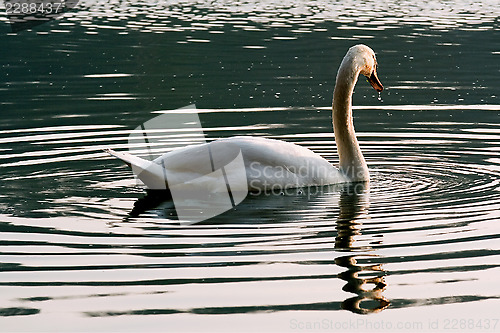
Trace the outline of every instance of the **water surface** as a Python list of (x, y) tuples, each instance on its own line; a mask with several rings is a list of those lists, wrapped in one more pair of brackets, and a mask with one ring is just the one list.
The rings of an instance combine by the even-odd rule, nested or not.
[[(2, 328), (7, 331), (63, 330), (68, 331), (296, 331), (451, 330), (498, 331), (500, 252), (500, 136), (498, 86), (500, 48), (495, 1), (476, 3), (465, 1), (412, 3), (363, 1), (334, 4), (323, 2), (159, 2), (119, 3), (82, 1), (77, 8), (57, 20), (14, 35), (4, 17), (0, 25), (2, 48), (0, 150), (1, 185), (0, 200), (0, 312)], [(361, 79), (354, 95), (356, 132), (373, 178), (368, 186), (337, 186), (249, 197), (237, 208), (205, 222), (186, 226), (178, 223), (172, 203), (145, 196), (127, 168), (101, 151), (105, 147), (127, 151), (129, 131), (163, 112), (196, 103), (207, 140), (235, 135), (254, 135), (291, 141), (312, 149), (334, 163), (338, 162), (331, 125), (331, 99), (336, 69), (347, 49), (358, 42), (370, 45), (377, 53), (380, 77), (386, 88), (380, 97)], [(184, 144), (195, 143), (195, 136), (185, 135)], [(164, 148), (170, 149), (169, 137), (166, 133)]]

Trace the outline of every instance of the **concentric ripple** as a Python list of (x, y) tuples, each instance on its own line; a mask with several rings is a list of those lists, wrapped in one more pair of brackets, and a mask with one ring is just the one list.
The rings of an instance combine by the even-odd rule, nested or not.
[[(0, 15), (2, 58), (0, 91), (0, 331), (121, 331), (223, 332), (460, 331), (466, 326), (488, 333), (499, 328), (500, 289), (500, 137), (498, 92), (498, 0), (360, 1), (243, 1), (82, 0), (58, 19), (12, 34), (6, 14)], [(384, 92), (379, 96), (360, 79), (353, 98), (356, 132), (371, 172), (371, 183), (304, 189), (249, 197), (233, 210), (198, 224), (180, 225), (173, 203), (158, 193), (145, 194), (127, 167), (103, 152), (104, 147), (127, 152), (130, 130), (162, 113), (196, 103), (206, 140), (242, 134), (290, 141), (312, 149), (336, 165), (338, 161), (331, 124), (331, 95), (338, 64), (348, 48), (361, 42), (375, 49)], [(186, 129), (183, 133), (153, 133), (157, 141), (150, 151), (155, 154), (200, 141), (200, 134)]]
[[(498, 110), (477, 111), (484, 123), (465, 123), (460, 120), (461, 110), (441, 110), (438, 116), (448, 120), (451, 114), (456, 122), (437, 121), (426, 123), (414, 121), (411, 110), (391, 110), (363, 108), (356, 110), (358, 136), (372, 173), (371, 184), (340, 185), (249, 197), (233, 210), (199, 224), (185, 226), (178, 224), (173, 203), (154, 193), (145, 197), (129, 170), (101, 152), (102, 147), (127, 150), (127, 130), (119, 126), (107, 126), (100, 131), (84, 127), (44, 129), (2, 132), (0, 161), (5, 189), (2, 203), (7, 209), (2, 216), (0, 250), (2, 256), (0, 286), (4, 307), (0, 311), (1, 316), (49, 317), (62, 311), (70, 318), (129, 318), (180, 314), (197, 316), (276, 313), (299, 311), (350, 311), (357, 314), (387, 312), (413, 307), (497, 300), (500, 294), (497, 286), (490, 283), (499, 271), (500, 174), (498, 125), (487, 120), (498, 116)], [(211, 137), (230, 136), (245, 128), (259, 135), (289, 140), (311, 148), (336, 163), (332, 134), (318, 127), (316, 132), (304, 133), (304, 122), (328, 123), (329, 112), (321, 109), (295, 110), (285, 109), (253, 110), (202, 110), (205, 117), (246, 112), (239, 126), (206, 128)], [(270, 112), (280, 118), (280, 113), (288, 115), (289, 127), (249, 125), (256, 119), (269, 117)], [(29, 198), (18, 200), (27, 183), (32, 186)], [(379, 119), (380, 124), (374, 132), (371, 118)], [(186, 136), (186, 143), (197, 138)]]

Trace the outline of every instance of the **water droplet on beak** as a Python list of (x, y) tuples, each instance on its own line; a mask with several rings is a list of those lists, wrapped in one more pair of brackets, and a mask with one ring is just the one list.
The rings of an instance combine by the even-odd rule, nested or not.
[(381, 92), (378, 92), (378, 98), (377, 99), (381, 102), (383, 102), (381, 95)]

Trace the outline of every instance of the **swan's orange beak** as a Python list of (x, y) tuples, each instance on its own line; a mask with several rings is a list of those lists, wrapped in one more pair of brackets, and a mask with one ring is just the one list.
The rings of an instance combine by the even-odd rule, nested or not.
[(381, 92), (384, 88), (377, 75), (376, 71), (375, 69), (369, 77), (367, 77), (367, 79), (368, 81), (377, 92)]

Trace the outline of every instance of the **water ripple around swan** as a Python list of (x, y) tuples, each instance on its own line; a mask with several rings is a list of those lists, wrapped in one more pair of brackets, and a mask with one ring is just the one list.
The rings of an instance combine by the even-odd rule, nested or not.
[[(88, 318), (180, 314), (206, 315), (219, 314), (347, 310), (362, 314), (431, 305), (498, 299), (495, 289), (474, 289), (482, 282), (492, 279), (499, 271), (498, 227), (500, 206), (500, 174), (498, 125), (487, 120), (498, 116), (498, 110), (479, 110), (485, 123), (473, 123), (463, 119), (463, 110), (441, 110), (441, 118), (431, 122), (413, 121), (414, 110), (393, 110), (365, 107), (356, 110), (358, 136), (372, 173), (371, 185), (334, 186), (249, 197), (234, 210), (202, 223), (188, 226), (179, 225), (172, 202), (144, 196), (128, 170), (102, 152), (101, 148), (127, 149), (127, 130), (121, 126), (42, 128), (0, 132), (0, 165), (3, 170), (3, 201), (0, 287), (4, 300), (9, 306), (0, 311), (1, 316), (35, 316), (63, 310), (68, 301), (72, 305), (69, 317), (82, 315)], [(206, 120), (208, 137), (229, 136), (245, 132), (297, 142), (322, 154), (335, 164), (336, 154), (327, 125), (307, 134), (303, 132), (309, 123), (329, 123), (329, 110), (325, 109), (204, 110), (199, 113)], [(249, 115), (232, 127), (210, 126), (212, 116), (243, 112)], [(289, 126), (255, 125), (255, 119), (268, 118), (271, 112), (279, 118), (280, 114), (288, 117)], [(182, 137), (182, 143), (196, 142), (197, 136)], [(27, 184), (31, 184), (30, 196), (20, 194)], [(381, 124), (375, 132), (371, 124), (374, 118)], [(132, 215), (134, 204), (144, 209)]]

